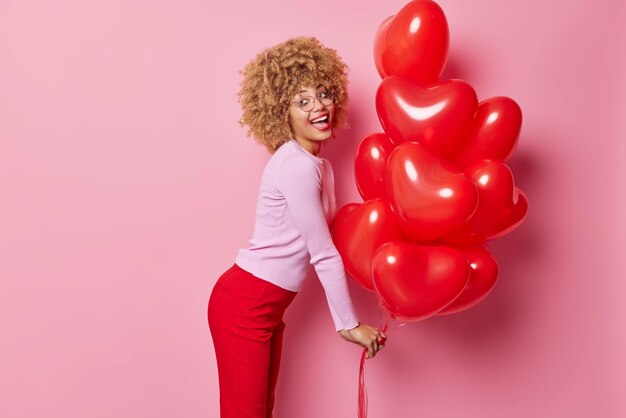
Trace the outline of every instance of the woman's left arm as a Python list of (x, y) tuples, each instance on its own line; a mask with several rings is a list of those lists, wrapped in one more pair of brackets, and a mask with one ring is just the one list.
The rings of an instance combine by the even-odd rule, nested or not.
[(333, 320), (337, 331), (356, 327), (358, 322), (348, 290), (343, 262), (332, 240), (321, 199), (321, 189), (322, 185), (320, 168), (312, 161), (293, 158), (287, 158), (282, 161), (277, 173), (276, 184), (286, 200), (288, 209), (296, 226), (304, 240), (306, 248), (311, 257), (311, 263), (314, 267), (324, 289)]

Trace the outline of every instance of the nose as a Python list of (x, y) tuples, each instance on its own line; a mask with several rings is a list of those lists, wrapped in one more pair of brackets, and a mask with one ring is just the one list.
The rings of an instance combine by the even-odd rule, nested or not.
[(313, 112), (317, 112), (325, 108), (325, 107), (317, 97), (314, 102), (314, 107), (312, 110)]

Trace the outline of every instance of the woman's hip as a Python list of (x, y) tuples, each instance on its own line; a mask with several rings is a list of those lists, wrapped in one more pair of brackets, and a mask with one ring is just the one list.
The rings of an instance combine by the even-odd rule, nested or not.
[(258, 277), (243, 269), (235, 263), (219, 277), (213, 289), (209, 301), (208, 312), (210, 325), (215, 326), (218, 319), (220, 323), (228, 323), (243, 327), (271, 329), (281, 326), (284, 312), (295, 297), (297, 292), (290, 291)]

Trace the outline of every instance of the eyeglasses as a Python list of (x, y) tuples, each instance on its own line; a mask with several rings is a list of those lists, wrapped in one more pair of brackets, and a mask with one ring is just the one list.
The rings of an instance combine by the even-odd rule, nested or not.
[(327, 90), (318, 93), (317, 98), (307, 95), (300, 95), (300, 99), (292, 102), (302, 110), (306, 112), (312, 111), (315, 106), (316, 100), (319, 100), (322, 105), (327, 106), (331, 105), (334, 101), (332, 92)]

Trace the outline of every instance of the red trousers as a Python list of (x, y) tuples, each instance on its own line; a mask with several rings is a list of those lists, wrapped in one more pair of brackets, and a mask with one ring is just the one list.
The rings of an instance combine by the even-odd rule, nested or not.
[(220, 394), (220, 418), (271, 418), (275, 398), (274, 394), (279, 370), (283, 335), (285, 324), (282, 319), (285, 310), (297, 293), (287, 290), (253, 275), (235, 264), (220, 276), (212, 291), (208, 306), (208, 321), (214, 345), (218, 370)]

